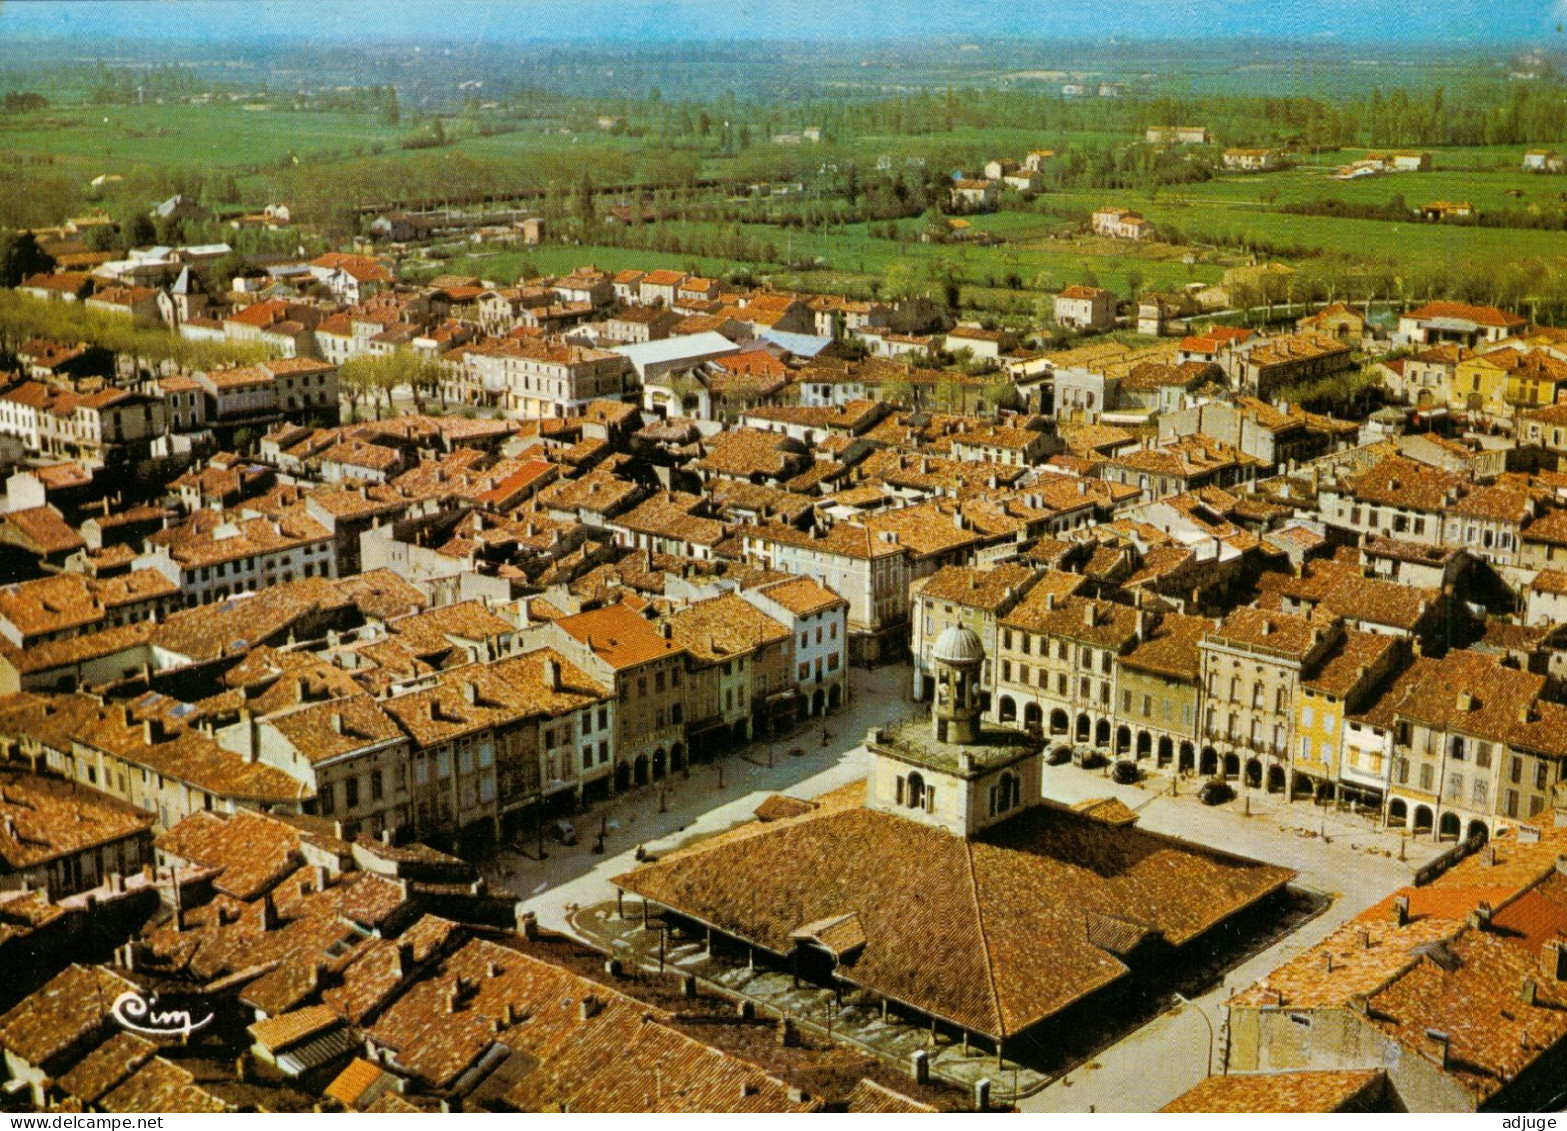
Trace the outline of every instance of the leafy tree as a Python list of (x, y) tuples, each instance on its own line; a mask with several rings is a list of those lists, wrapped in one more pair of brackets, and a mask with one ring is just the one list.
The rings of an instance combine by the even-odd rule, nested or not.
[(146, 213), (138, 210), (127, 217), (120, 223), (121, 247), (126, 250), (151, 244), (157, 239), (157, 233), (152, 220)]
[(53, 261), (39, 248), (35, 236), (30, 232), (20, 232), (7, 229), (0, 232), (0, 286), (15, 287), (28, 276), (52, 269)]
[(915, 393), (912, 383), (903, 379), (896, 379), (884, 382), (881, 386), (882, 400), (899, 404), (908, 407), (913, 407), (915, 403)]

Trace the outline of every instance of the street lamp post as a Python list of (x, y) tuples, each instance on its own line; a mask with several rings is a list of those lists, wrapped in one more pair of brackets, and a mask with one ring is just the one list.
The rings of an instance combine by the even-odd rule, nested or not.
[(1184, 1006), (1188, 1006), (1195, 1010), (1204, 1022), (1208, 1033), (1207, 1056), (1206, 1066), (1208, 1076), (1212, 1076), (1213, 1051), (1215, 1040), (1215, 1035), (1211, 1020), (1203, 1010), (1177, 991), (1174, 995), (1176, 1000)]

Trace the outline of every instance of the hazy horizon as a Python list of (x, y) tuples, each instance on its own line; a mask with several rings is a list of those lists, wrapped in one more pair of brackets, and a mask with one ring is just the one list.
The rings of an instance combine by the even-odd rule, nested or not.
[(474, 0), (455, 10), (409, 0), (140, 0), (13, 0), (0, 6), (0, 33), (15, 38), (102, 38), (200, 44), (296, 39), (315, 42), (666, 43), (747, 40), (897, 41), (923, 37), (1060, 41), (1210, 41), (1221, 38), (1352, 46), (1369, 51), (1384, 43), (1547, 47), (1564, 38), (1559, 28), (1567, 16), (1567, 0), (1534, 0), (1504, 5), (1463, 0), (1418, 5), (1394, 0), (1323, 0), (1310, 4), (1239, 0), (1221, 6), (1197, 0), (1125, 0), (1111, 8), (1084, 0), (1020, 3), (973, 0), (924, 0), (894, 5), (863, 0), (628, 0), (595, 14), (600, 22), (585, 27), (583, 5), (535, 0)]

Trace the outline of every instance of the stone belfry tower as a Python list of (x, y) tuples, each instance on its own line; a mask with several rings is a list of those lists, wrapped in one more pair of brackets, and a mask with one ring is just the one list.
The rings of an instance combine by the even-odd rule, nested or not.
[(972, 630), (952, 625), (938, 637), (932, 653), (936, 689), (932, 715), (936, 741), (964, 745), (980, 742), (982, 704), (980, 688), (982, 667), (985, 657), (982, 640)]

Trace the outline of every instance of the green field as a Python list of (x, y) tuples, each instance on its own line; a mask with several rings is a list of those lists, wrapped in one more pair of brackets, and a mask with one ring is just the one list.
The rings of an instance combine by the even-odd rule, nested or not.
[(52, 109), (0, 118), (0, 152), (23, 156), (47, 154), (91, 176), (127, 172), (135, 166), (238, 170), (327, 153), (340, 155), (369, 150), (374, 144), (393, 146), (412, 129), (382, 126), (366, 115), (296, 111), (240, 104), (119, 106)]
[[(1567, 257), (1567, 231), (1486, 228), (1295, 214), (1281, 209), (1304, 202), (1335, 201), (1381, 207), (1401, 197), (1408, 208), (1436, 199), (1467, 200), (1482, 212), (1529, 212), (1557, 221), (1567, 212), (1567, 178), (1526, 174), (1517, 167), (1525, 146), (1434, 149), (1436, 170), (1340, 182), (1327, 173), (1364, 152), (1351, 150), (1314, 155), (1288, 171), (1142, 189), (1080, 189), (1047, 193), (1031, 206), (1008, 194), (1002, 212), (969, 218), (974, 232), (995, 235), (999, 245), (919, 243), (922, 220), (899, 220), (900, 240), (883, 239), (884, 224), (792, 227), (750, 222), (737, 229), (752, 249), (771, 247), (754, 262), (713, 253), (737, 227), (717, 220), (668, 220), (658, 228), (670, 250), (625, 246), (561, 246), (461, 254), (450, 266), (508, 282), (526, 261), (547, 272), (593, 260), (606, 267), (665, 265), (724, 275), (746, 270), (778, 285), (872, 294), (902, 264), (928, 279), (945, 266), (961, 281), (966, 299), (1018, 312), (1042, 291), (1090, 278), (1125, 295), (1137, 286), (1167, 288), (1214, 280), (1253, 250), (1287, 258), (1329, 253), (1455, 273), (1466, 265)], [(514, 131), (480, 136), (455, 117), (445, 119), (450, 146), (409, 152), (400, 147), (421, 128), (406, 115), (399, 126), (382, 125), (373, 115), (297, 110), (259, 100), (52, 109), (0, 116), (0, 178), (19, 194), (47, 179), (61, 202), (102, 173), (126, 178), (106, 196), (134, 205), (178, 175), (234, 175), (242, 205), (282, 197), (298, 204), (349, 203), (377, 195), (484, 192), (494, 177), (514, 171), (552, 181), (568, 194), (584, 172), (600, 185), (646, 180), (683, 163), (688, 175), (799, 178), (807, 184), (806, 198), (780, 198), (779, 213), (831, 204), (816, 179), (832, 180), (849, 161), (868, 180), (882, 156), (911, 180), (925, 170), (975, 172), (986, 157), (1021, 157), (1031, 148), (1100, 150), (1134, 145), (1136, 134), (962, 126), (940, 133), (849, 135), (835, 144), (787, 146), (759, 140), (735, 157), (542, 121), (520, 122)], [(1060, 238), (1097, 207), (1112, 204), (1139, 209), (1167, 233), (1179, 232), (1194, 246), (1179, 248)], [(725, 203), (709, 194), (701, 206)]]

